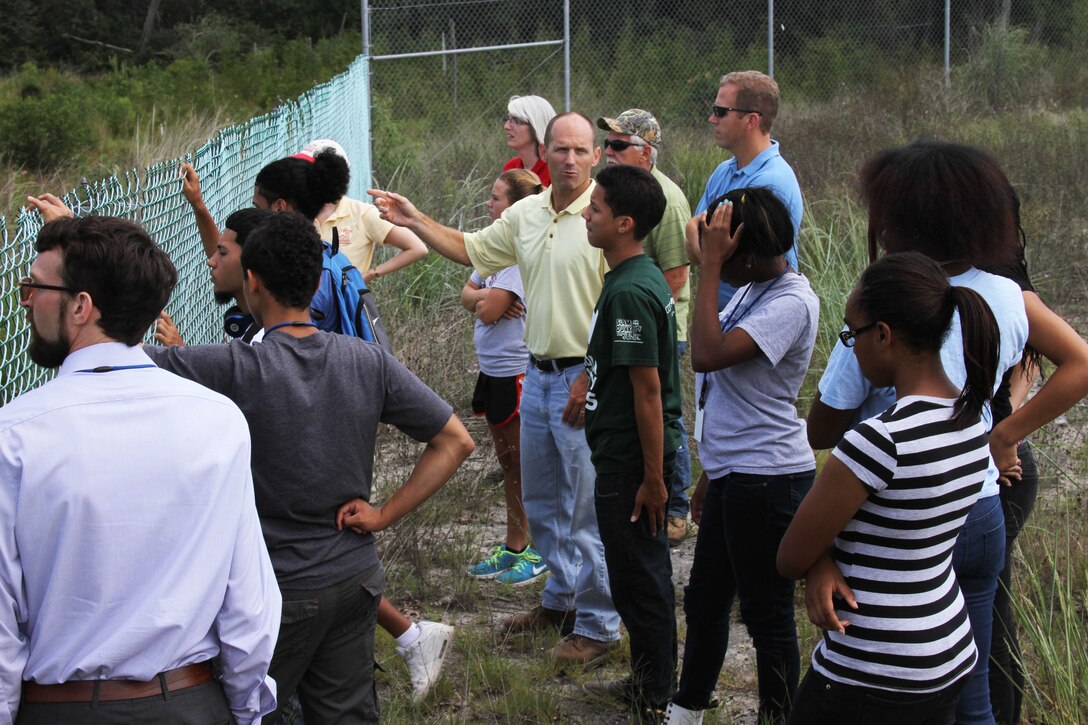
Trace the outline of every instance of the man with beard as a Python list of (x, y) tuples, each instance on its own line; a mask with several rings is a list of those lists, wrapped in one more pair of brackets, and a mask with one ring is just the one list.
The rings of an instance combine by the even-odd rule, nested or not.
[(30, 358), (42, 367), (59, 368), (56, 379), (19, 397), (0, 411), (0, 596), (0, 723), (113, 722), (255, 722), (275, 708), (275, 686), (267, 675), (280, 621), (280, 596), (255, 509), (248, 427), (239, 409), (225, 397), (156, 368), (137, 345), (176, 285), (177, 273), (169, 259), (137, 224), (107, 216), (47, 222), (39, 235), (29, 277), (20, 281), (20, 301), (31, 327)]
[[(250, 232), (271, 215), (271, 211), (247, 207), (233, 213), (227, 218), (223, 232), (219, 236), (207, 261), (213, 283), (213, 291), (216, 302), (222, 306), (234, 302), (224, 313), (224, 330), (228, 336), (250, 343), (259, 340), (261, 329), (254, 321), (242, 290), (241, 252)], [(162, 311), (156, 324), (155, 338), (161, 343), (168, 346), (185, 344), (169, 313)]]

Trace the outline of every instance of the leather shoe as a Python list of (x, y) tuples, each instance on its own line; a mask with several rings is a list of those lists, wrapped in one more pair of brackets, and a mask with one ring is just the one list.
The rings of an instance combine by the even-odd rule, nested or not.
[(500, 629), (503, 634), (518, 634), (557, 628), (564, 636), (570, 634), (573, 630), (576, 614), (575, 610), (561, 611), (548, 609), (539, 605), (528, 612), (513, 616), (500, 624)]
[(603, 642), (580, 635), (572, 634), (561, 641), (548, 651), (548, 656), (554, 661), (559, 664), (587, 666), (600, 662), (614, 646), (617, 642)]

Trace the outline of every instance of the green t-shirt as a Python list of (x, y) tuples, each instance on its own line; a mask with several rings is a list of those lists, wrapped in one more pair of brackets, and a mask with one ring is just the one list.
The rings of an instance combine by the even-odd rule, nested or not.
[(641, 254), (624, 261), (605, 276), (604, 286), (594, 311), (586, 360), (589, 382), (586, 407), (586, 435), (597, 474), (619, 474), (639, 471), (644, 466), (634, 409), (634, 393), (627, 366), (657, 367), (660, 375), (664, 431), (664, 455), (676, 451), (680, 442), (680, 431), (677, 422), (681, 414), (680, 380), (676, 350), (676, 326), (675, 305), (661, 272), (646, 255)]

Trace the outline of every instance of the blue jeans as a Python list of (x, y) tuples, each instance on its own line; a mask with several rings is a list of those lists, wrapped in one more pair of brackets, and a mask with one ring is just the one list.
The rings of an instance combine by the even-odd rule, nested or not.
[[(677, 631), (671, 561), (666, 526), (659, 527), (656, 534), (651, 534), (646, 512), (634, 524), (630, 520), (635, 504), (635, 498), (644, 478), (641, 465), (637, 471), (626, 474), (599, 474), (596, 483), (596, 511), (607, 560), (610, 583), (617, 609), (629, 635), (633, 684), (632, 699), (637, 712), (646, 707), (664, 708), (674, 690), (677, 657)], [(665, 480), (672, 472), (674, 458), (670, 454), (664, 461)]]
[(799, 680), (800, 660), (794, 617), (794, 582), (777, 574), (776, 559), (779, 544), (800, 502), (812, 486), (815, 471), (777, 476), (734, 473), (709, 482), (703, 510), (689, 583), (685, 590), (684, 605), (688, 631), (679, 688), (673, 700), (687, 709), (706, 709), (716, 685), (728, 645), (730, 614), (734, 598), (739, 598), (741, 617), (753, 640), (756, 656), (761, 722), (782, 722), (788, 714)]
[(956, 711), (956, 722), (962, 724), (995, 723), (989, 696), (989, 663), (992, 635), (993, 607), (999, 574), (1004, 564), (1005, 526), (999, 495), (978, 499), (957, 538), (953, 553), (953, 566), (965, 600), (972, 631), (978, 651), (978, 661), (967, 684), (963, 690)]
[[(683, 518), (687, 518), (690, 508), (688, 489), (691, 485), (691, 461), (689, 443), (683, 414), (677, 422), (681, 432), (681, 440), (680, 445), (676, 452), (676, 462), (673, 475), (669, 479), (669, 500), (667, 506), (667, 515)], [(687, 342), (677, 341), (677, 359), (681, 362), (687, 350)]]
[(619, 618), (611, 598), (604, 552), (594, 507), (595, 472), (583, 429), (572, 428), (561, 420), (568, 399), (571, 385), (586, 369), (579, 364), (558, 372), (542, 372), (530, 365), (523, 383), (521, 406), (521, 458), (523, 503), (529, 522), (533, 542), (551, 571), (543, 592), (542, 603), (545, 608), (558, 611), (577, 610), (574, 633), (600, 641), (619, 640)]

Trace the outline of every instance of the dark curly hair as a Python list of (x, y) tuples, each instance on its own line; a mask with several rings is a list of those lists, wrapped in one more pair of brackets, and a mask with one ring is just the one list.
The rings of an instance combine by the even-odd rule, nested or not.
[(336, 202), (347, 193), (350, 176), (347, 162), (332, 149), (326, 149), (311, 160), (297, 157), (282, 158), (267, 165), (257, 174), (255, 185), (257, 193), (270, 204), (279, 199), (286, 201), (294, 209), (312, 222), (325, 204)]
[(80, 218), (69, 218), (48, 222), (41, 229), (34, 248), (40, 253), (59, 248), (63, 258), (61, 274), (64, 285), (78, 292), (87, 292), (100, 315), (98, 325), (108, 337), (131, 346), (139, 343), (168, 300), (178, 280), (176, 268), (168, 257), (139, 225), (124, 219), (102, 216), (91, 216)]
[(242, 251), (241, 260), (243, 271), (250, 271), (259, 277), (264, 285), (278, 302), (292, 309), (308, 309), (319, 282), (322, 271), (323, 245), (312, 221), (292, 211), (272, 215), (253, 230)]

